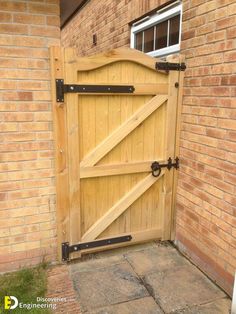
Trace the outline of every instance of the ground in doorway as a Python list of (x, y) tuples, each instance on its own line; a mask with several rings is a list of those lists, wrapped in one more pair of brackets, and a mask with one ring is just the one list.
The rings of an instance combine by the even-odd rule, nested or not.
[(95, 314), (161, 314), (165, 313), (186, 314), (230, 314), (230, 300), (223, 291), (215, 285), (200, 271), (185, 258), (169, 243), (152, 243), (94, 254), (82, 261), (64, 266), (59, 266), (49, 272), (49, 296), (66, 297), (69, 302), (58, 303), (56, 313), (78, 313)]

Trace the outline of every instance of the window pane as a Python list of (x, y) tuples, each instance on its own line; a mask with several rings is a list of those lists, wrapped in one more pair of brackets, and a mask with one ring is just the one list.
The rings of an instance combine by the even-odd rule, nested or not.
[(180, 15), (178, 15), (170, 19), (170, 24), (169, 41), (169, 45), (174, 45), (179, 43), (179, 33), (180, 19)]
[(165, 21), (161, 23), (156, 25), (156, 45), (155, 50), (167, 47), (167, 35), (168, 25), (168, 21)]
[(152, 27), (150, 28), (145, 30), (144, 33), (144, 52), (149, 52), (154, 50), (154, 27)]
[(135, 48), (138, 50), (142, 51), (142, 42), (143, 32), (140, 32), (136, 34), (135, 37)]

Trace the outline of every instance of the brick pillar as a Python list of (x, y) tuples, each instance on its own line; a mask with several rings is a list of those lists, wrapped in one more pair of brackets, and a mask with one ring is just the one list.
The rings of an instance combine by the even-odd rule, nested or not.
[(203, 0), (195, 1), (183, 0), (183, 22), (181, 52), (186, 55), (187, 70), (185, 74), (180, 157), (181, 164), (178, 189), (177, 228), (177, 243), (182, 250), (213, 279), (229, 293), (232, 293), (233, 279), (236, 266), (236, 199), (235, 195), (236, 189), (236, 94), (236, 47), (235, 43), (236, 33), (236, 7), (235, 0), (219, 1), (207, 1)]
[(0, 272), (14, 270), (22, 266), (36, 264), (44, 258), (48, 260), (55, 260), (56, 256), (55, 188), (54, 177), (54, 156), (53, 147), (51, 98), (50, 91), (49, 46), (60, 44), (59, 14), (59, 0), (29, 1), (0, 0), (0, 109), (1, 113), (0, 130), (1, 143), (0, 150)]

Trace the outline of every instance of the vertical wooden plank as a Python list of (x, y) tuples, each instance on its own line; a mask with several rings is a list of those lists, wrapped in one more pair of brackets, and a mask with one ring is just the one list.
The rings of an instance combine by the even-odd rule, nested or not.
[[(109, 117), (109, 97), (100, 95), (98, 96), (95, 95), (93, 98), (95, 105), (95, 139), (96, 143), (95, 146), (99, 144), (105, 138), (109, 135), (109, 125), (108, 121)], [(104, 214), (109, 207), (108, 201), (109, 187), (109, 178), (106, 177), (100, 178), (99, 177), (95, 179), (95, 185), (93, 185), (93, 189), (94, 197), (96, 194), (96, 200), (93, 217), (97, 220)], [(108, 69), (104, 68), (94, 70), (94, 77), (91, 72), (90, 76), (90, 84), (107, 84), (108, 80)], [(101, 160), (99, 161), (99, 165), (107, 164), (109, 160), (108, 156), (106, 156)]]
[[(67, 93), (66, 96), (67, 116), (68, 139), (68, 165), (69, 187), (69, 196), (70, 218), (70, 243), (72, 244), (76, 243), (80, 240), (81, 236), (80, 219), (80, 186), (79, 163), (79, 131), (78, 116), (79, 112), (78, 105), (78, 95), (75, 93)], [(70, 49), (65, 49), (65, 84), (76, 84), (77, 80), (77, 72), (74, 66), (76, 62), (76, 58), (75, 51), (69, 48)]]
[[(155, 147), (154, 143), (155, 133), (155, 128), (158, 128), (159, 126), (155, 124), (155, 118), (157, 111), (156, 111), (144, 121), (143, 126), (143, 160), (155, 160)], [(142, 223), (142, 230), (149, 229), (152, 227), (152, 212), (157, 211), (157, 207), (155, 209), (153, 200), (156, 196), (154, 192), (155, 192), (156, 186), (160, 184), (156, 182), (151, 188), (147, 190), (143, 196), (141, 197), (142, 207), (141, 219)], [(153, 78), (150, 79), (150, 72), (144, 67), (143, 80), (147, 85)], [(152, 96), (146, 96), (145, 103), (152, 98)], [(158, 73), (155, 77), (155, 80), (158, 76)]]
[[(179, 156), (180, 139), (181, 121), (181, 120), (183, 93), (184, 72), (185, 71), (180, 71), (178, 77), (178, 84), (179, 82), (178, 93), (177, 107), (176, 118), (176, 122), (175, 141), (175, 156)], [(173, 182), (173, 189), (172, 204), (171, 223), (172, 221), (171, 228), (171, 240), (175, 240), (176, 222), (176, 207), (177, 187), (178, 175), (178, 171), (174, 171)], [(180, 54), (178, 62), (185, 62), (185, 56), (181, 55)]]
[[(122, 96), (115, 95), (110, 97), (108, 101), (109, 107), (109, 118), (108, 122), (109, 128), (109, 134), (121, 124), (121, 110)], [(121, 191), (120, 180), (120, 176), (109, 177), (109, 190), (110, 200), (112, 204), (116, 203), (121, 196), (120, 191)], [(108, 78), (109, 84), (119, 84), (121, 81), (121, 64), (122, 63), (119, 62), (109, 65), (108, 70)], [(110, 164), (120, 162), (121, 158), (121, 149), (119, 144), (108, 154), (109, 162)], [(111, 236), (113, 234), (119, 234), (120, 224), (119, 218), (112, 223), (111, 227), (107, 228), (106, 234)]]
[[(170, 156), (173, 160), (175, 157), (175, 141), (176, 119), (177, 108), (178, 96), (178, 90), (175, 86), (175, 84), (179, 79), (179, 75), (178, 71), (169, 71), (169, 86), (167, 106), (166, 114), (165, 137), (165, 144), (164, 159), (168, 159)], [(163, 196), (165, 200), (164, 202), (163, 215), (163, 240), (168, 240), (171, 238), (172, 214), (172, 205), (173, 187), (173, 183), (174, 169), (166, 172), (165, 176), (163, 180), (163, 186), (162, 190)], [(168, 62), (178, 62), (179, 58), (178, 56), (170, 56), (166, 58)]]
[[(165, 118), (166, 120), (167, 100), (166, 103), (157, 110), (154, 114), (154, 123), (155, 127), (154, 138), (153, 137), (154, 155), (153, 160), (165, 160), (165, 129), (166, 123)], [(163, 188), (163, 183), (164, 177), (152, 186), (151, 190), (152, 196), (152, 209), (151, 213), (150, 222), (152, 228), (159, 228), (163, 229), (163, 216), (165, 211), (164, 206), (163, 198), (164, 196), (162, 192)], [(168, 82), (169, 78), (161, 73), (157, 72), (156, 75), (156, 84), (162, 83), (166, 83), (168, 86), (169, 80)]]
[[(93, 96), (85, 96), (79, 95), (79, 106), (81, 114), (79, 118), (80, 142), (81, 149), (80, 150), (82, 155), (80, 161), (88, 151), (95, 147), (95, 104)], [(90, 226), (93, 222), (93, 218), (92, 216), (96, 206), (96, 201), (94, 191), (94, 180), (85, 179), (80, 182), (81, 196), (81, 229), (81, 234), (83, 234)], [(90, 83), (89, 78), (85, 83)], [(81, 75), (81, 73), (78, 74)], [(86, 208), (86, 210), (83, 209)]]
[[(121, 66), (121, 81), (125, 83), (125, 84), (129, 84), (133, 82), (133, 65), (129, 62), (123, 62)], [(124, 162), (130, 162), (132, 158), (132, 147), (130, 139), (126, 137), (123, 141), (123, 143), (121, 146), (121, 161)], [(122, 122), (128, 119), (132, 114), (132, 98), (128, 96), (127, 97), (123, 97), (123, 99), (121, 107), (121, 120)], [(121, 233), (130, 232), (130, 224), (131, 220), (130, 209), (129, 207), (120, 217), (119, 219), (120, 223), (120, 231)], [(126, 176), (121, 176), (120, 181), (121, 188), (122, 187), (126, 187), (126, 191), (131, 189), (131, 176), (129, 175), (124, 175)]]
[[(80, 151), (80, 162), (89, 151), (93, 149), (96, 145), (96, 104), (94, 98), (94, 96), (90, 95), (78, 95), (79, 117), (79, 121)], [(96, 179), (85, 179), (80, 182), (80, 191), (81, 199), (80, 203), (81, 221), (81, 234), (82, 236), (94, 222), (94, 214), (96, 210), (96, 204), (95, 183)], [(91, 84), (91, 81), (95, 82), (93, 71), (86, 71), (80, 72), (79, 70), (78, 75), (78, 84)]]
[[(143, 160), (144, 155), (143, 151), (144, 149), (144, 133), (143, 122), (133, 131), (132, 138), (132, 161), (139, 161)], [(137, 231), (141, 229), (142, 223), (142, 197), (140, 197), (135, 203), (131, 205), (131, 214), (132, 218), (131, 223), (131, 231)], [(145, 73), (146, 69), (142, 66), (133, 64), (133, 73), (134, 83), (140, 83), (144, 81)], [(133, 97), (133, 113), (146, 102), (149, 97), (145, 96), (138, 97)], [(136, 175), (132, 175), (131, 179), (132, 185), (136, 184), (143, 178), (144, 174), (138, 174)]]
[(64, 79), (64, 50), (59, 47), (51, 47), (50, 50), (51, 78), (52, 103), (53, 121), (55, 156), (56, 194), (56, 201), (57, 231), (58, 253), (58, 259), (61, 260), (61, 243), (69, 241), (70, 237), (69, 216), (69, 201), (68, 197), (69, 193), (68, 170), (68, 161), (67, 138), (67, 112), (66, 107), (64, 103), (58, 103), (56, 100), (56, 86), (55, 79)]

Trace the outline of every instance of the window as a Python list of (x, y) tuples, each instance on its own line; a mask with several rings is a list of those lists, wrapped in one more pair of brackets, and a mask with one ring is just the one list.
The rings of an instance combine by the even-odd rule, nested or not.
[(163, 8), (159, 10), (156, 14), (152, 16), (148, 16), (141, 20), (133, 24), (131, 28), (131, 47), (144, 52), (154, 57), (163, 56), (174, 53), (180, 51), (181, 25), (182, 9), (182, 5), (175, 3), (171, 5)]

